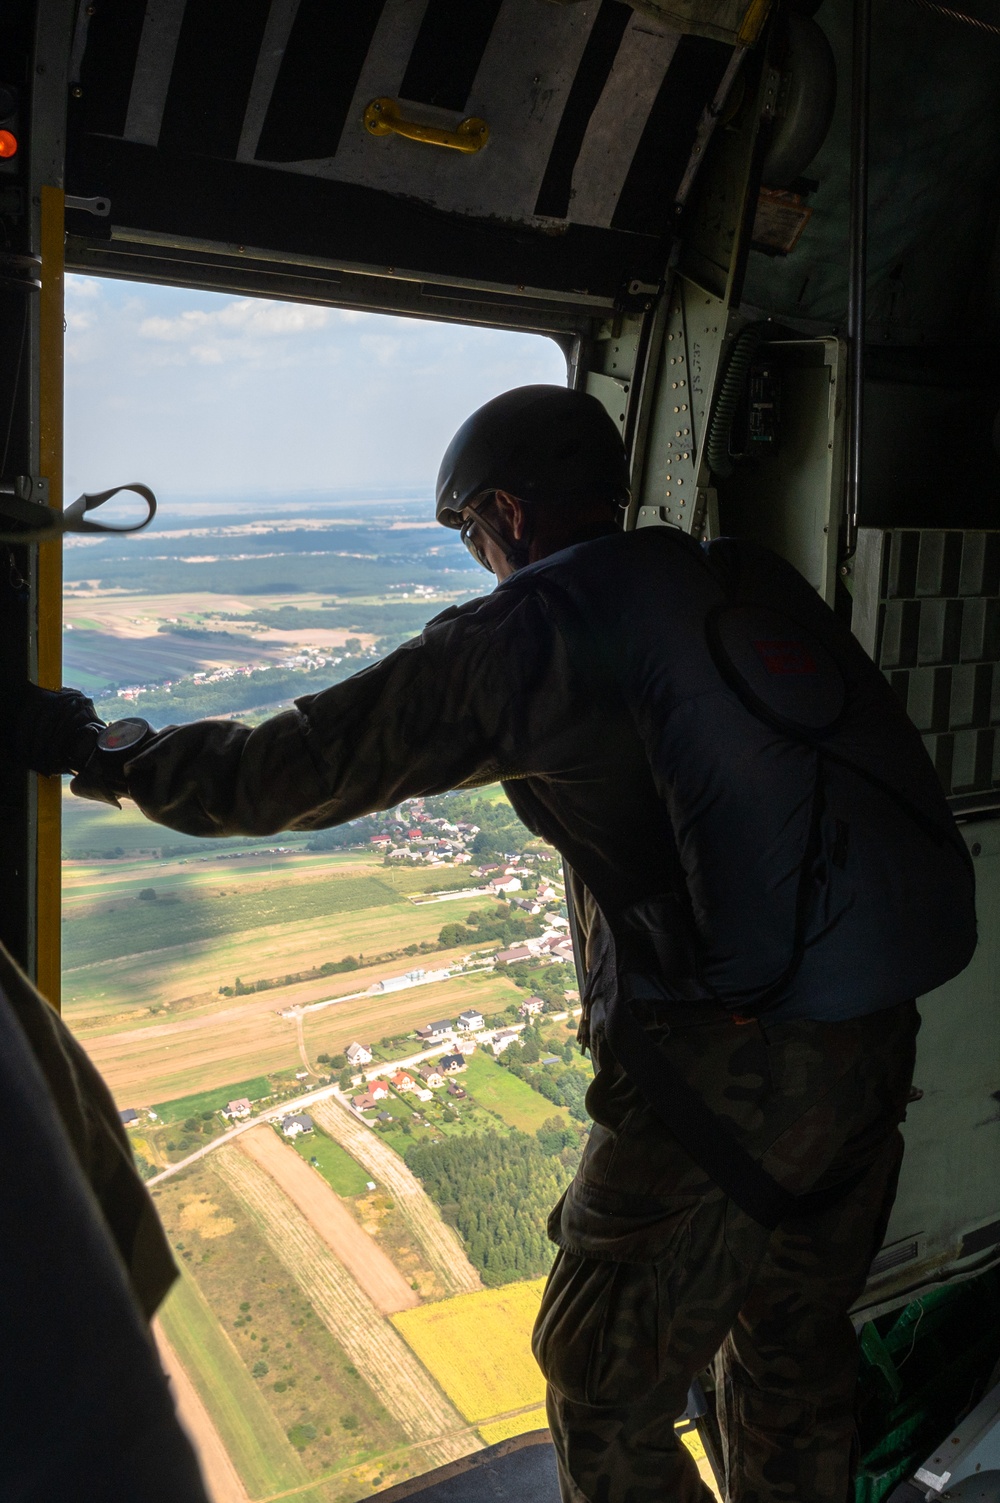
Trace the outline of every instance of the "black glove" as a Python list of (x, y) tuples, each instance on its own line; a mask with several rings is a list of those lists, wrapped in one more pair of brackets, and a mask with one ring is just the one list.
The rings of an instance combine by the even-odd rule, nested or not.
[(47, 776), (78, 771), (89, 760), (104, 723), (97, 714), (93, 702), (80, 691), (68, 687), (51, 692), (30, 683), (12, 706), (5, 737), (9, 751), (16, 761), (36, 772)]

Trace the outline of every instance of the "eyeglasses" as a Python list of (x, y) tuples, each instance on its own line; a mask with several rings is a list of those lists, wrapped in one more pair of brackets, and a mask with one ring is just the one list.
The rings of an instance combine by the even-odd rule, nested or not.
[[(480, 544), (473, 535), (477, 525), (489, 536), (494, 536), (493, 529), (484, 520), (471, 503), (467, 509), (471, 514), (463, 519), (460, 531), (461, 540), (477, 563), (490, 572), (494, 572)], [(491, 492), (481, 498), (481, 504), (485, 505), (493, 493)]]

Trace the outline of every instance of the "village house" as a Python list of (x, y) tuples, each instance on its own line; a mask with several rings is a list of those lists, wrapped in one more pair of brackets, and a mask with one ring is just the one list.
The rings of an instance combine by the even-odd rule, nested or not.
[(495, 893), (512, 892), (521, 890), (521, 881), (519, 877), (513, 876), (503, 876), (490, 879), (489, 888)]
[(134, 1109), (128, 1108), (120, 1111), (119, 1114), (123, 1126), (128, 1127), (135, 1126), (139, 1121), (139, 1113)]
[(533, 951), (528, 945), (520, 945), (498, 952), (495, 958), (497, 963), (502, 964), (514, 963), (532, 958)]
[(373, 1056), (370, 1048), (359, 1043), (353, 1041), (347, 1048), (345, 1052), (348, 1064), (356, 1068), (372, 1061)]
[(352, 1107), (359, 1115), (366, 1111), (375, 1107), (376, 1103), (372, 1096), (366, 1092), (353, 1097), (351, 1103)]
[(547, 884), (540, 884), (537, 890), (537, 896), (542, 901), (550, 901), (556, 898), (556, 893), (553, 887)]
[(467, 1069), (465, 1057), (460, 1053), (444, 1055), (439, 1062), (439, 1070), (445, 1075), (453, 1075)]
[(380, 849), (385, 849), (391, 845), (391, 837), (387, 835), (377, 835), (372, 837), (370, 843), (373, 848)]
[(399, 1070), (392, 1078), (392, 1084), (398, 1092), (404, 1093), (413, 1091), (415, 1087), (415, 1082), (412, 1076), (405, 1071)]
[(415, 1093), (418, 1099), (423, 1102), (431, 1100), (433, 1095), (432, 1091), (422, 1086), (415, 1088)]
[(433, 1090), (439, 1089), (444, 1083), (444, 1078), (439, 1069), (435, 1066), (429, 1064), (422, 1067), (419, 1073), (426, 1086)]
[(468, 1009), (460, 1014), (456, 1023), (457, 1030), (461, 1032), (474, 1032), (482, 1028), (484, 1024), (483, 1014), (474, 1009)]
[(465, 1089), (453, 1078), (448, 1080), (447, 1087), (448, 1094), (455, 1099), (466, 1099), (467, 1093)]
[(416, 1031), (417, 1038), (426, 1044), (435, 1043), (451, 1036), (453, 1032), (453, 1026), (450, 1020), (443, 1020), (427, 1024), (425, 1027)]
[(462, 1037), (457, 1040), (455, 1047), (456, 1052), (466, 1056), (474, 1054), (476, 1050), (477, 1045), (475, 1040), (469, 1037)]
[(508, 1029), (500, 1031), (493, 1036), (492, 1047), (495, 1057), (515, 1043), (524, 1046), (518, 1030)]
[(312, 1118), (304, 1113), (297, 1113), (286, 1117), (281, 1124), (282, 1131), (284, 1135), (291, 1138), (301, 1134), (313, 1131), (314, 1125)]
[(383, 1100), (387, 1098), (389, 1094), (388, 1087), (384, 1081), (379, 1080), (369, 1081), (368, 1092), (373, 1101)]
[(524, 1017), (531, 1017), (536, 1016), (544, 1011), (545, 1003), (543, 998), (536, 996), (531, 996), (520, 1003), (518, 1007), (519, 1014)]
[(248, 1098), (239, 1098), (229, 1102), (226, 1107), (225, 1114), (232, 1119), (240, 1120), (250, 1117), (252, 1113), (252, 1107)]

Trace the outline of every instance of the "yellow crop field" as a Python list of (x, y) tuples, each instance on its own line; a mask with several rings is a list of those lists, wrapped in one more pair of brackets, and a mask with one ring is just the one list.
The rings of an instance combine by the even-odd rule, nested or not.
[[(545, 1383), (530, 1351), (530, 1337), (546, 1280), (539, 1279), (466, 1294), (404, 1311), (390, 1317), (401, 1335), (465, 1419), (475, 1424), (485, 1444), (490, 1445), (546, 1426)], [(679, 1437), (697, 1462), (700, 1477), (717, 1499), (720, 1495), (697, 1431), (683, 1420), (678, 1423)]]
[(393, 1324), (467, 1421), (476, 1423), (488, 1444), (545, 1425), (544, 1398), (546, 1385), (530, 1351), (530, 1338), (545, 1281), (540, 1279), (469, 1293), (393, 1315)]
[(479, 1433), (487, 1445), (493, 1445), (510, 1438), (535, 1430), (547, 1428), (548, 1422), (545, 1405), (495, 1422), (484, 1422), (478, 1426)]

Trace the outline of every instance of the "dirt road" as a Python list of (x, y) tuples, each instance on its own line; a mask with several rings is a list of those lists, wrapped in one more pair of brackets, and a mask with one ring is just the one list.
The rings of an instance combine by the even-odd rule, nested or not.
[(431, 1465), (440, 1464), (480, 1448), (482, 1443), (441, 1392), (389, 1322), (383, 1318), (351, 1274), (332, 1254), (305, 1217), (257, 1163), (230, 1144), (216, 1155), (213, 1165), (244, 1203), (252, 1219), (374, 1393), (396, 1419), (411, 1442), (420, 1444)]
[(193, 1443), (200, 1462), (212, 1503), (249, 1503), (249, 1498), (206, 1408), (157, 1320), (153, 1328), (162, 1364), (169, 1379), (179, 1417)]
[(374, 1180), (390, 1192), (411, 1233), (430, 1265), (440, 1277), (447, 1292), (453, 1294), (471, 1292), (482, 1287), (479, 1274), (469, 1260), (456, 1233), (445, 1223), (420, 1183), (399, 1156), (334, 1098), (330, 1097), (316, 1104), (311, 1110), (315, 1120), (365, 1168), (370, 1172)]
[(374, 1240), (358, 1224), (333, 1190), (292, 1148), (281, 1141), (270, 1126), (262, 1125), (240, 1136), (238, 1143), (239, 1149), (261, 1167), (295, 1204), (330, 1250), (346, 1267), (382, 1314), (390, 1314), (419, 1305), (419, 1297)]

